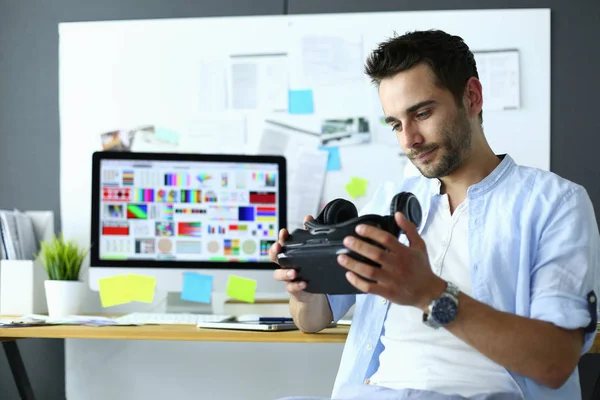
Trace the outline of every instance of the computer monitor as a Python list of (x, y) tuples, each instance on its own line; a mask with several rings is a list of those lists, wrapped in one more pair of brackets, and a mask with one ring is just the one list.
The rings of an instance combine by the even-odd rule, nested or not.
[(98, 290), (98, 279), (125, 273), (134, 273), (156, 277), (158, 291), (181, 293), (185, 272), (196, 272), (213, 276), (213, 303), (224, 301), (229, 275), (236, 275), (257, 280), (256, 297), (285, 296), (284, 284), (273, 279), (273, 271), (277, 266), (268, 257), (269, 247), (277, 240), (279, 229), (286, 226), (286, 160), (281, 156), (212, 154), (97, 152), (93, 154), (92, 177), (91, 247), (90, 254), (89, 284), (92, 290)]

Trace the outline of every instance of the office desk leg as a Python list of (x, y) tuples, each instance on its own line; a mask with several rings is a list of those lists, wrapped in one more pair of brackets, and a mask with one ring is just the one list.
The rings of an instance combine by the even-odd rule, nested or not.
[(17, 389), (22, 400), (36, 400), (23, 362), (16, 341), (7, 341), (2, 343), (10, 366)]

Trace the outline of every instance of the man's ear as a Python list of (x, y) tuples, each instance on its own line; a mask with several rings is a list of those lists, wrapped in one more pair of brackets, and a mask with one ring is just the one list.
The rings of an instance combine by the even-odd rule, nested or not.
[(464, 103), (465, 109), (469, 116), (477, 116), (481, 112), (483, 104), (482, 87), (481, 83), (478, 78), (474, 77), (470, 77), (465, 86), (464, 99)]

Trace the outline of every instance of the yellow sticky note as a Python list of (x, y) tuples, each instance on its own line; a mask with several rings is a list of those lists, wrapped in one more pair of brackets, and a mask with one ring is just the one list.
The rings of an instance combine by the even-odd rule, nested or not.
[(156, 278), (154, 277), (135, 274), (128, 274), (128, 282), (131, 300), (136, 301), (148, 303), (152, 303), (154, 297), (156, 282)]
[(228, 280), (227, 291), (227, 296), (231, 297), (231, 298), (250, 303), (254, 303), (255, 299), (255, 295), (257, 284), (256, 280), (235, 276), (231, 275)]
[(115, 276), (99, 279), (98, 283), (99, 285), (99, 290), (102, 306), (107, 307), (129, 303), (131, 299), (129, 288), (128, 275), (118, 275)]
[(368, 183), (366, 179), (356, 177), (352, 177), (351, 181), (344, 187), (348, 193), (352, 198), (356, 198), (360, 196), (365, 196)]

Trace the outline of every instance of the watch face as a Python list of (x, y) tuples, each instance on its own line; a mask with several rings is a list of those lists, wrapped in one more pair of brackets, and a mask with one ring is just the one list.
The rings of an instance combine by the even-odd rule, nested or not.
[(454, 320), (457, 312), (457, 305), (454, 300), (448, 297), (441, 297), (437, 302), (433, 310), (433, 317), (439, 324), (443, 325), (448, 323)]

